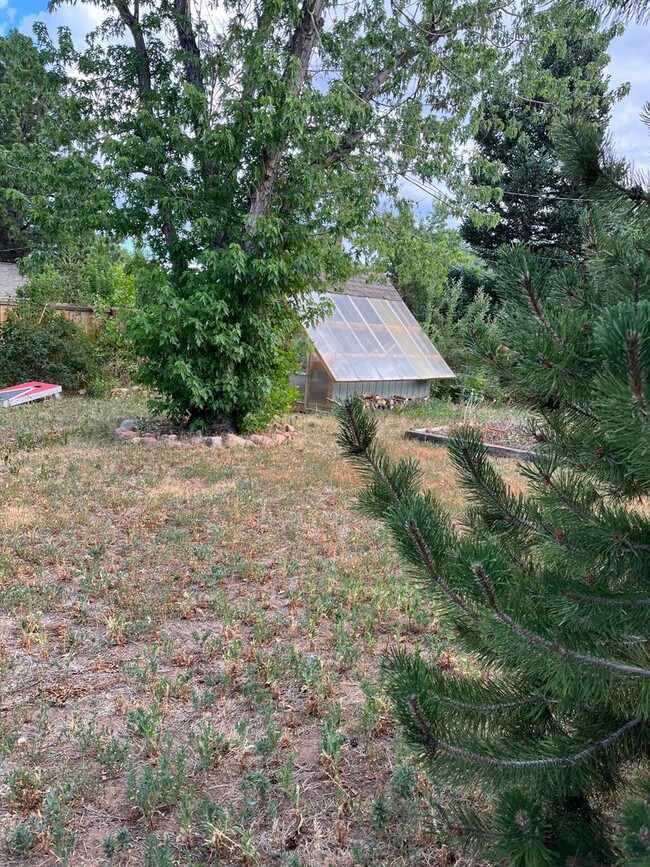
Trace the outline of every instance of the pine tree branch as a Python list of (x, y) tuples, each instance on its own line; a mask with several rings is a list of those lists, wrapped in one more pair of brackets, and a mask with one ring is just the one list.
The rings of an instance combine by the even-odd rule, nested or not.
[(590, 421), (595, 422), (600, 422), (600, 418), (596, 415), (590, 411), (571, 402), (567, 402), (563, 404), (567, 408), (573, 411), (577, 414), (582, 416)]
[(615, 606), (650, 606), (650, 598), (632, 599), (628, 598), (624, 599), (614, 599), (603, 597), (597, 597), (572, 597), (571, 600), (579, 603)]
[(546, 703), (546, 700), (540, 696), (529, 696), (521, 699), (505, 702), (481, 705), (464, 702), (437, 694), (436, 699), (442, 703), (461, 710), (479, 714), (482, 713), (490, 714), (532, 705), (537, 704)]
[(473, 563), (472, 572), (477, 583), (483, 591), (490, 607), (498, 618), (512, 631), (536, 646), (568, 658), (574, 659), (588, 665), (597, 666), (627, 674), (644, 677), (650, 677), (650, 670), (635, 666), (617, 662), (603, 658), (590, 656), (573, 651), (556, 642), (552, 642), (534, 633), (518, 623), (500, 608), (492, 587), (483, 566), (479, 563)]
[(466, 761), (482, 765), (507, 769), (561, 766), (559, 767), (570, 767), (580, 764), (600, 751), (610, 746), (642, 722), (642, 718), (634, 718), (601, 740), (573, 754), (562, 757), (521, 760), (503, 759), (492, 756), (475, 753), (469, 750), (448, 744), (436, 738), (431, 725), (424, 712), (417, 695), (410, 695), (405, 699), (422, 733), (421, 744), (429, 761), (433, 760), (438, 752)]
[(650, 422), (650, 415), (645, 398), (645, 381), (642, 362), (640, 354), (641, 342), (641, 338), (637, 332), (630, 332), (627, 336), (626, 344), (629, 375), (630, 383), (635, 399), (638, 410), (646, 424)]
[(564, 348), (565, 344), (558, 336), (551, 326), (541, 306), (540, 300), (534, 288), (530, 274), (527, 272), (521, 276), (521, 286), (535, 317), (544, 330), (549, 334), (555, 346), (559, 348)]
[(419, 700), (418, 695), (414, 695), (407, 696), (405, 700), (419, 727), (423, 737), (421, 743), (425, 750), (425, 754), (430, 761), (435, 760), (439, 745), (439, 741), (435, 736), (431, 724), (423, 710)]
[[(344, 446), (351, 457), (363, 460), (380, 480), (388, 492), (392, 502), (396, 507), (401, 502), (398, 492), (393, 485), (391, 480), (384, 470), (367, 435), (360, 427), (358, 422), (364, 412), (360, 400), (348, 400), (343, 406), (342, 413), (352, 437)], [(470, 618), (476, 619), (463, 598), (441, 577), (436, 568), (432, 554), (417, 524), (411, 517), (404, 525), (407, 533), (418, 550), (422, 564), (432, 581), (439, 586), (448, 598)]]
[(548, 532), (543, 527), (525, 519), (512, 510), (507, 503), (503, 502), (491, 488), (484, 482), (478, 465), (472, 452), (464, 443), (459, 442), (457, 454), (463, 458), (463, 469), (467, 469), (480, 492), (514, 525), (518, 525), (539, 535), (547, 536)]
[[(589, 510), (581, 509), (576, 502), (565, 494), (561, 487), (556, 484), (550, 472), (543, 476), (543, 481), (546, 487), (548, 487), (568, 510), (582, 521), (598, 530), (602, 529), (594, 515)], [(621, 553), (641, 553), (650, 551), (650, 544), (640, 543), (633, 543), (623, 536), (619, 534), (614, 534), (611, 538), (621, 545)]]

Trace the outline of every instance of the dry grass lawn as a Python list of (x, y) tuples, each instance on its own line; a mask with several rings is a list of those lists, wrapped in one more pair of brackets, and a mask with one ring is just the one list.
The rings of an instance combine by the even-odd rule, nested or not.
[[(312, 415), (290, 418), (299, 432), (296, 440), (269, 450), (220, 450), (194, 446), (140, 446), (111, 440), (117, 421), (146, 413), (138, 398), (97, 400), (70, 399), (0, 414), (0, 864), (33, 865), (304, 865), (439, 865), (459, 863), (434, 837), (427, 818), (446, 797), (410, 762), (376, 684), (380, 654), (394, 642), (421, 646), (444, 666), (452, 664), (433, 612), (401, 570), (383, 527), (361, 518), (354, 509), (357, 472), (339, 457), (332, 418)], [(381, 433), (393, 451), (421, 458), (427, 482), (456, 514), (463, 499), (443, 449), (402, 439), (414, 419), (394, 414), (381, 419)], [(432, 409), (416, 426), (447, 420), (449, 412)], [(515, 465), (502, 461), (504, 472), (516, 484)]]

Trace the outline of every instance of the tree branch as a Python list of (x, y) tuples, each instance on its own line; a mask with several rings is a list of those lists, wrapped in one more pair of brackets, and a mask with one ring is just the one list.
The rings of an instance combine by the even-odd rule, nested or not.
[[(288, 49), (288, 57), (282, 80), (291, 96), (299, 94), (304, 85), (310, 60), (319, 31), (323, 24), (322, 15), (325, 0), (305, 0), (302, 10), (301, 20), (291, 38)], [(260, 180), (250, 197), (246, 225), (247, 231), (252, 234), (256, 221), (268, 211), (280, 170), (280, 165), (287, 146), (286, 136), (281, 145), (264, 153)]]
[(187, 83), (197, 87), (201, 92), (206, 93), (201, 64), (201, 56), (191, 18), (191, 10), (189, 0), (173, 0), (173, 10), (172, 15), (176, 29), (179, 44), (183, 53), (182, 59)]
[[(392, 63), (388, 64), (375, 75), (370, 85), (359, 93), (354, 93), (355, 97), (362, 103), (368, 104), (382, 92), (387, 83), (395, 73), (401, 69), (419, 53), (420, 49), (413, 46), (403, 50), (394, 56)], [(354, 150), (358, 142), (364, 138), (366, 131), (354, 125), (349, 127), (338, 146), (330, 151), (318, 165), (327, 168), (339, 163)], [(431, 47), (457, 28), (450, 27), (437, 29), (437, 22), (431, 22), (427, 24), (412, 22), (416, 28), (425, 32), (427, 47)]]
[[(436, 568), (432, 554), (414, 519), (409, 519), (405, 525), (406, 531), (417, 548), (424, 568), (431, 579), (456, 606), (472, 619), (476, 619), (465, 600), (441, 577)], [(364, 439), (357, 426), (353, 403), (347, 402), (344, 407), (348, 423), (356, 441), (356, 458), (362, 458), (368, 464), (374, 474), (381, 480), (389, 494), (394, 505), (398, 505), (400, 501), (398, 494), (379, 462), (375, 458), (372, 448), (367, 448), (364, 443)]]
[(635, 718), (628, 721), (618, 729), (594, 744), (568, 756), (522, 760), (510, 759), (503, 759), (493, 756), (481, 754), (440, 741), (435, 736), (429, 721), (424, 713), (417, 695), (410, 695), (405, 700), (422, 733), (421, 743), (426, 755), (431, 761), (439, 751), (452, 757), (486, 766), (508, 769), (559, 766), (570, 767), (581, 763), (601, 750), (610, 746), (642, 722), (641, 718)]
[(136, 52), (137, 62), (138, 91), (140, 102), (144, 108), (150, 108), (153, 93), (150, 62), (148, 51), (139, 18), (139, 6), (136, 1), (133, 14), (129, 9), (127, 0), (113, 0), (114, 4), (123, 23), (129, 31), (133, 39)]
[[(137, 63), (138, 95), (142, 109), (152, 112), (153, 92), (150, 59), (139, 16), (139, 0), (134, 0), (134, 12), (130, 11), (127, 0), (112, 0), (122, 22), (131, 34), (135, 46)], [(169, 256), (175, 271), (180, 274), (184, 269), (184, 264), (177, 254), (178, 237), (169, 207), (161, 207), (162, 230)], [(164, 167), (157, 167), (157, 173), (161, 181), (165, 182)]]
[(650, 671), (641, 667), (616, 662), (600, 657), (593, 657), (573, 651), (556, 642), (552, 642), (534, 633), (518, 623), (500, 608), (487, 575), (480, 562), (472, 565), (472, 572), (476, 581), (485, 594), (488, 604), (495, 614), (509, 629), (533, 644), (546, 650), (583, 663), (613, 670), (626, 674), (645, 677), (650, 677)]

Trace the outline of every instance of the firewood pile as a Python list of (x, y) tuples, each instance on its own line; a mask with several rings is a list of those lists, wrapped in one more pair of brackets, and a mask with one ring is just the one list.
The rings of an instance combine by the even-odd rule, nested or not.
[(400, 395), (394, 395), (391, 397), (383, 397), (375, 393), (362, 393), (360, 397), (366, 409), (393, 409), (397, 407), (413, 403), (422, 398), (410, 398)]

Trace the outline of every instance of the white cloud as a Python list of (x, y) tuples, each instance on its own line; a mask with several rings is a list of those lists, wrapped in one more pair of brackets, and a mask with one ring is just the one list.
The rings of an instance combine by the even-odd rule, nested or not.
[(613, 87), (628, 81), (631, 85), (630, 95), (614, 107), (610, 126), (610, 133), (618, 154), (634, 164), (639, 169), (650, 169), (650, 133), (640, 118), (644, 105), (650, 98), (650, 66), (647, 62), (647, 42), (650, 35), (650, 26), (630, 25), (622, 36), (615, 39), (610, 46), (611, 62), (608, 69)]
[(76, 44), (81, 44), (88, 33), (96, 28), (106, 17), (106, 12), (93, 5), (79, 3), (73, 6), (67, 4), (59, 7), (53, 12), (44, 11), (39, 13), (25, 16), (19, 20), (17, 27), (21, 32), (32, 35), (34, 25), (37, 21), (45, 23), (52, 36), (56, 36), (57, 27), (68, 27)]

